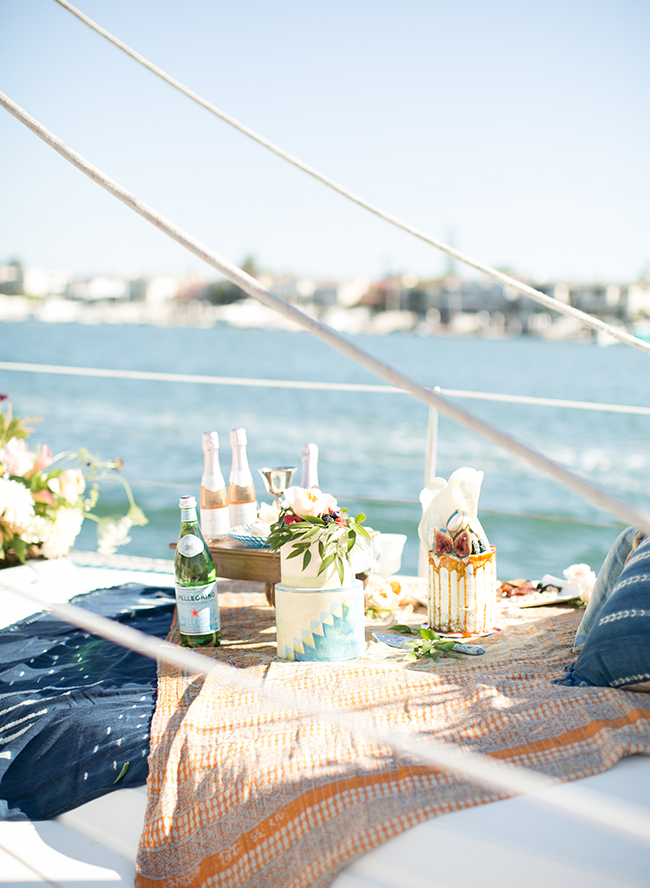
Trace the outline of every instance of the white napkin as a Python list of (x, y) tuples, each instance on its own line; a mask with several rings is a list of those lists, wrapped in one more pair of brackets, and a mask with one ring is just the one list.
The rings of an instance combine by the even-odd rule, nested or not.
[(420, 499), (423, 509), (423, 516), (418, 531), (420, 539), (425, 548), (430, 548), (430, 534), (435, 528), (444, 529), (450, 516), (457, 510), (465, 511), (468, 515), (471, 530), (489, 546), (487, 537), (477, 517), (479, 495), (484, 473), (468, 467), (462, 467), (452, 473), (448, 482), (438, 476), (421, 492)]

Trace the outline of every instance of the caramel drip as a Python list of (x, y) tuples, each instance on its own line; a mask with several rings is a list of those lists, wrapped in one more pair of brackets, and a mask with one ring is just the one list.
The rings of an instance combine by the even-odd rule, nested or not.
[[(434, 629), (445, 632), (463, 632), (469, 634), (492, 628), (494, 620), (495, 563), (496, 549), (492, 545), (489, 551), (469, 556), (466, 560), (450, 554), (435, 555), (432, 550), (428, 552), (429, 570), (429, 625)], [(472, 584), (472, 595), (469, 594), (468, 579)]]

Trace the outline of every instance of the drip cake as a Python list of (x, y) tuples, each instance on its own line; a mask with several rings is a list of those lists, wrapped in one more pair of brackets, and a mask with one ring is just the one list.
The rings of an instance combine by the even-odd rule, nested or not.
[(483, 473), (464, 468), (454, 473), (447, 482), (438, 478), (423, 492), (421, 498), (425, 511), (420, 527), (420, 536), (428, 551), (428, 619), (430, 628), (445, 633), (479, 634), (491, 630), (495, 624), (496, 590), (496, 549), (490, 545), (477, 517), (477, 505)]
[(346, 509), (339, 509), (335, 499), (315, 488), (309, 489), (294, 487), (284, 491), (282, 509), (277, 522), (272, 526), (268, 541), (271, 550), (280, 552), (281, 580), (275, 587), (277, 650), (279, 659), (325, 662), (353, 659), (365, 651), (364, 599), (363, 583), (355, 579), (351, 564), (354, 549), (369, 549), (369, 535), (362, 526), (363, 516), (349, 517)]

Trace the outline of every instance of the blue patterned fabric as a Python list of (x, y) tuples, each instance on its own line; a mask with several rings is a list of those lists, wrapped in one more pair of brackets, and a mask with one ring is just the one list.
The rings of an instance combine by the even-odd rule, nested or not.
[[(157, 681), (156, 662), (61, 621), (51, 614), (43, 613), (0, 630), (0, 820), (49, 819), (117, 788), (144, 785), (148, 774), (149, 732), (156, 701)], [(175, 604), (174, 589), (130, 584), (92, 592), (72, 599), (79, 606), (163, 639), (170, 630)]]
[(608, 595), (603, 595), (600, 610), (596, 611), (592, 609), (591, 624), (578, 657), (565, 676), (557, 680), (559, 684), (583, 686), (608, 686), (624, 689), (650, 680), (650, 536), (645, 538), (624, 566)]

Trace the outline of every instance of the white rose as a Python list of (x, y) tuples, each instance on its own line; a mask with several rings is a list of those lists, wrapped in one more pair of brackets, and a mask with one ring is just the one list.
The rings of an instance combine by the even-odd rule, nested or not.
[(596, 575), (589, 565), (580, 563), (572, 565), (563, 571), (564, 576), (569, 584), (575, 586), (579, 589), (581, 598), (586, 604), (590, 599), (596, 579)]
[(45, 558), (56, 558), (66, 555), (72, 546), (81, 528), (84, 519), (84, 515), (81, 509), (73, 508), (59, 508), (47, 540), (45, 540), (41, 548), (41, 552)]
[(285, 491), (284, 496), (285, 500), (296, 515), (300, 517), (320, 517), (332, 509), (336, 509), (336, 501), (331, 495), (322, 493), (319, 489), (315, 488), (307, 489), (299, 487), (290, 487)]
[(60, 494), (72, 505), (76, 504), (80, 496), (84, 491), (86, 486), (84, 477), (82, 473), (79, 469), (67, 469), (62, 472), (59, 479)]
[(258, 517), (260, 521), (270, 525), (277, 521), (279, 516), (279, 510), (276, 504), (269, 504), (263, 501), (260, 505), (258, 513)]
[(103, 555), (111, 555), (115, 553), (117, 547), (124, 545), (130, 541), (128, 534), (134, 522), (127, 516), (117, 519), (112, 517), (108, 517), (100, 519), (97, 525), (98, 547), (98, 552)]

